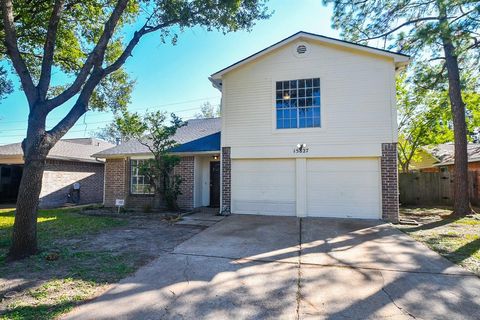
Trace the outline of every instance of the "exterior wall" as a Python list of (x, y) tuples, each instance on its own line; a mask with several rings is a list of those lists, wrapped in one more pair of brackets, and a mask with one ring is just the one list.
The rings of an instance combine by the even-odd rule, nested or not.
[(127, 190), (128, 186), (126, 172), (127, 174), (127, 160), (122, 158), (123, 159), (107, 159), (105, 165), (105, 190), (104, 205), (110, 207), (115, 206), (115, 199), (124, 199), (128, 191)]
[[(116, 199), (125, 199), (126, 206), (130, 208), (144, 209), (146, 206), (153, 207), (157, 205), (161, 207), (165, 206), (162, 199), (156, 199), (154, 195), (130, 194), (130, 159), (123, 158), (121, 159), (107, 159), (106, 163), (105, 184), (105, 199), (104, 204), (108, 207), (114, 207)], [(178, 201), (179, 208), (188, 210), (193, 208), (194, 176), (194, 156), (182, 157), (182, 161), (175, 169), (175, 173), (180, 175), (183, 181), (181, 185), (181, 190), (183, 194), (179, 196)]]
[(392, 222), (398, 222), (399, 216), (399, 204), (398, 181), (397, 151), (397, 147), (396, 143), (384, 143), (382, 146), (381, 169), (382, 197), (382, 219)]
[(180, 188), (182, 193), (178, 198), (177, 202), (180, 208), (185, 209), (192, 209), (194, 206), (194, 156), (187, 156), (182, 158), (180, 163), (175, 169), (175, 174), (177, 174), (181, 177), (182, 181)]
[(227, 214), (231, 212), (231, 156), (230, 158), (231, 148), (229, 147), (222, 147), (221, 164), (221, 212)]
[(47, 160), (43, 177), (42, 188), (40, 196), (40, 207), (51, 207), (63, 205), (67, 202), (67, 196), (72, 189), (74, 183), (80, 183), (80, 204), (97, 203), (101, 203), (103, 199), (104, 173), (104, 163), (75, 162), (71, 161)]
[[(292, 53), (298, 43), (291, 43), (250, 63), (229, 72), (222, 79), (222, 147), (231, 147), (231, 158), (287, 158), (298, 157), (293, 152), (293, 148), (299, 143), (306, 143), (310, 153), (300, 155), (304, 157), (381, 157), (381, 144), (397, 142), (395, 99), (395, 67), (392, 59), (310, 41), (310, 54), (303, 58), (298, 58)], [(276, 129), (275, 98), (275, 81), (320, 77), (321, 87), (321, 128), (295, 129)]]

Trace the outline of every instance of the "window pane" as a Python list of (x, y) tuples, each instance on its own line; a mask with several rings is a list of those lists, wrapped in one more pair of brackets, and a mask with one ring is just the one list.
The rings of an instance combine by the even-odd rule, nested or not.
[(319, 119), (320, 115), (320, 108), (312, 108), (313, 110), (313, 115), (314, 117), (318, 117)]
[(306, 89), (306, 93), (305, 96), (308, 97), (312, 97), (312, 89)]
[(298, 92), (298, 96), (301, 97), (305, 97), (305, 89), (299, 89)]
[(320, 106), (320, 98), (313, 98), (313, 105), (316, 106)]
[(283, 89), (289, 89), (289, 81), (284, 81), (283, 84)]
[(303, 118), (299, 118), (299, 128), (305, 128), (305, 119)]
[(313, 86), (315, 87), (319, 87), (320, 85), (320, 79), (318, 78), (314, 78), (313, 81)]
[(320, 88), (314, 88), (313, 91), (313, 97), (320, 97)]
[(306, 101), (305, 105), (308, 106), (312, 106), (313, 100), (312, 102), (312, 98), (307, 98)]
[(277, 91), (276, 94), (276, 99), (282, 99), (283, 97), (283, 91)]
[(290, 96), (291, 100), (292, 98), (296, 98), (297, 96), (297, 90), (290, 90)]
[(305, 81), (303, 78), (302, 80), (298, 80), (298, 87), (300, 88), (304, 88), (305, 86)]
[(314, 118), (313, 121), (314, 127), (320, 127), (320, 117), (316, 117), (318, 118)]
[(298, 107), (304, 107), (305, 105), (305, 100), (304, 98), (300, 98), (299, 100), (298, 98)]
[(290, 127), (293, 128), (297, 128), (297, 119), (291, 119), (290, 122), (291, 120), (290, 124), (291, 123)]
[(282, 129), (283, 127), (283, 118), (277, 118), (277, 127), (278, 129)]
[(297, 99), (291, 99), (290, 102), (290, 107), (292, 108), (296, 108), (297, 106)]
[(310, 118), (313, 117), (313, 108), (307, 108), (306, 111), (306, 117)]
[(283, 106), (283, 101), (281, 100), (276, 100), (276, 107), (278, 108), (282, 108)]
[(306, 121), (306, 127), (313, 127), (313, 119), (311, 118), (307, 118)]
[(283, 89), (282, 84), (282, 82), (280, 81), (278, 82), (276, 82), (276, 90), (282, 90)]
[(305, 87), (312, 87), (312, 79), (306, 79), (306, 83)]
[(290, 86), (291, 90), (292, 88), (296, 88), (297, 86), (297, 81), (295, 80), (291, 81), (290, 82)]

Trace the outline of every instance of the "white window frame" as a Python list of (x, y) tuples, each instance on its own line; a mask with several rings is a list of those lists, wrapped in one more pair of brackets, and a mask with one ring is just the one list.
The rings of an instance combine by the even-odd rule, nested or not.
[[(143, 175), (138, 174), (138, 163), (141, 162), (148, 160), (149, 159), (130, 159), (130, 164), (129, 168), (130, 172), (130, 194), (137, 195), (153, 195), (154, 191), (150, 184), (145, 184), (145, 176)], [(142, 191), (138, 191), (138, 187), (134, 189), (134, 185), (133, 181), (134, 176), (136, 178), (137, 182), (135, 185), (140, 186), (138, 185), (143, 186), (143, 193)], [(142, 179), (143, 183), (138, 183), (139, 179)], [(146, 187), (147, 185), (149, 190), (150, 191), (145, 191)], [(136, 163), (135, 165), (133, 164)]]

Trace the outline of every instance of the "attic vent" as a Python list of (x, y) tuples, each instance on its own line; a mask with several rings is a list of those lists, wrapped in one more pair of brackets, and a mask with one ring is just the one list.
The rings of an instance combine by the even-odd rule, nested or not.
[(307, 49), (308, 48), (304, 45), (300, 45), (296, 47), (297, 54), (299, 54), (300, 55), (306, 53)]

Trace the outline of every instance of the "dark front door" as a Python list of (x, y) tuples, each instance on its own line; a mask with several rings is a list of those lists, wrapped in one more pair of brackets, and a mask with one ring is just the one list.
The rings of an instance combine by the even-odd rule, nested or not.
[(220, 203), (220, 164), (219, 160), (214, 162), (210, 162), (210, 206), (213, 207), (219, 207)]

